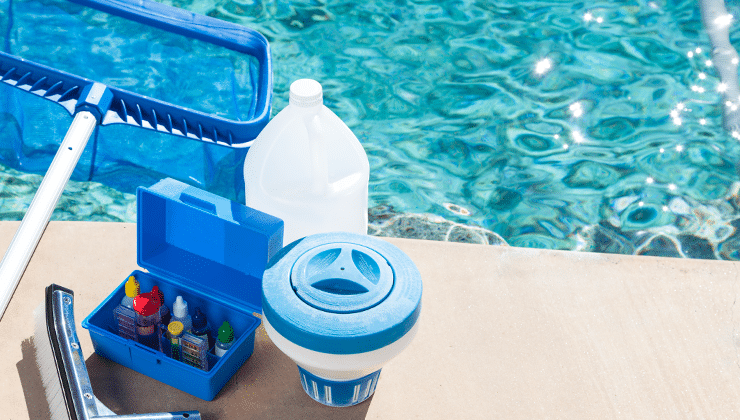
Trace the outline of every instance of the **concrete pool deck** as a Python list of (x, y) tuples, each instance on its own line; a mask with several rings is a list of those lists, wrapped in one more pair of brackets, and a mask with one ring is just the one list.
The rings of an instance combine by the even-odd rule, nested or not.
[[(81, 222), (50, 222), (0, 325), (0, 399), (5, 419), (44, 419), (48, 414), (31, 342), (34, 327), (32, 311), (42, 302), (44, 288), (54, 282), (75, 291), (75, 322), (96, 397), (118, 414), (200, 409), (203, 419), (312, 418), (335, 419), (490, 418), (515, 419), (549, 418), (566, 419), (620, 418), (624, 419), (735, 418), (740, 412), (740, 303), (736, 305), (739, 288), (740, 262), (582, 253), (416, 240), (384, 238), (408, 254), (420, 270), (424, 284), (420, 331), (410, 346), (383, 369), (374, 397), (351, 408), (327, 408), (311, 400), (302, 390), (295, 365), (273, 345), (260, 326), (253, 354), (212, 402), (204, 401), (95, 355), (88, 332), (79, 324), (136, 266), (136, 224)], [(7, 249), (19, 222), (0, 222), (0, 248)]]

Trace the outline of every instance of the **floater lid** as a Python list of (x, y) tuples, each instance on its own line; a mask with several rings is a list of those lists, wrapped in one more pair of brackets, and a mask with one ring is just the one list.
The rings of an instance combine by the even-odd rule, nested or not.
[(283, 337), (302, 347), (319, 352), (335, 354), (353, 354), (377, 350), (396, 341), (412, 329), (420, 314), (422, 286), (420, 274), (410, 258), (395, 246), (385, 241), (365, 235), (336, 232), (309, 236), (289, 244), (271, 260), (263, 276), (262, 309), (271, 326)]
[(390, 292), (394, 282), (393, 272), (385, 259), (374, 251), (364, 246), (348, 243), (331, 243), (310, 249), (300, 256), (291, 270), (290, 278), (293, 289), (301, 300), (313, 307), (327, 312), (338, 313), (354, 313), (372, 308), (385, 299)]
[(247, 306), (253, 311), (261, 311), (261, 278), (268, 261), (282, 247), (283, 221), (277, 218), (176, 180), (167, 177), (149, 188), (138, 187), (137, 192), (137, 261), (139, 266), (160, 276), (173, 279), (196, 290), (242, 307)]

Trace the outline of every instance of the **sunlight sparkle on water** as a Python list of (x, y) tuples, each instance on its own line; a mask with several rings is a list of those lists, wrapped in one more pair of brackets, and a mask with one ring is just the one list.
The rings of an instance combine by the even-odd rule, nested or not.
[(678, 103), (676, 109), (671, 110), (669, 115), (672, 119), (674, 125), (679, 126), (683, 123), (680, 117), (680, 112), (683, 108), (684, 110), (684, 105), (682, 103)]
[(578, 118), (582, 116), (584, 112), (582, 105), (580, 102), (575, 102), (569, 106), (569, 110), (570, 110), (573, 117)]
[(536, 63), (535, 69), (535, 73), (539, 75), (541, 75), (545, 73), (551, 69), (552, 67), (552, 61), (548, 58), (544, 58)]
[(575, 129), (572, 133), (572, 137), (575, 143), (584, 143), (586, 140), (584, 136), (580, 131), (576, 130)]

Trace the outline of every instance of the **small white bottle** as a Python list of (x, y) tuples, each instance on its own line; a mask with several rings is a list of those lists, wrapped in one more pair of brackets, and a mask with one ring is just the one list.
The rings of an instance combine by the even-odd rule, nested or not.
[(339, 231), (367, 234), (369, 165), (366, 153), (357, 138), (342, 120), (324, 105), (322, 87), (316, 80), (302, 79), (291, 83), (289, 105), (276, 115), (261, 132), (247, 154), (244, 166), (245, 188), (245, 201), (248, 206), (284, 220), (284, 245), (311, 234)]
[(192, 318), (188, 312), (188, 305), (186, 301), (181, 297), (183, 296), (178, 295), (173, 305), (171, 322), (178, 321), (183, 324), (183, 332), (192, 332)]

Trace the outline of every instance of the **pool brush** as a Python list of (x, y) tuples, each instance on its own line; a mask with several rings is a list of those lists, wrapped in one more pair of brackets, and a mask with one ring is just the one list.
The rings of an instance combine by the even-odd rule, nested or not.
[(146, 414), (117, 415), (98, 400), (93, 393), (83, 356), (76, 332), (73, 313), (74, 297), (73, 291), (52, 283), (45, 291), (45, 301), (35, 310), (36, 329), (34, 339), (37, 364), (39, 368), (52, 420), (90, 420), (94, 419), (129, 420), (173, 420), (178, 419), (201, 420), (199, 411), (169, 412)]

